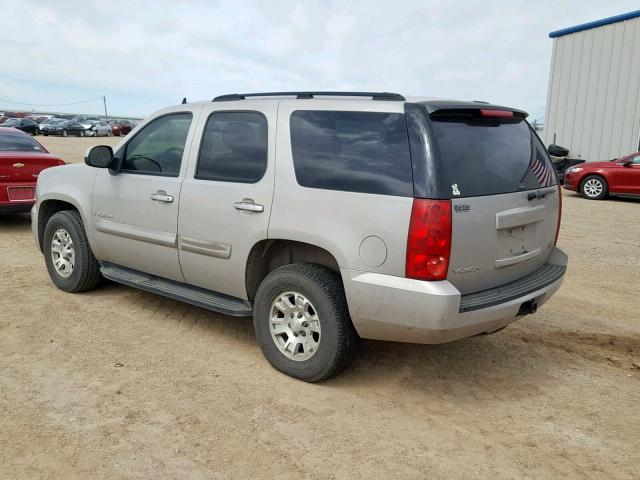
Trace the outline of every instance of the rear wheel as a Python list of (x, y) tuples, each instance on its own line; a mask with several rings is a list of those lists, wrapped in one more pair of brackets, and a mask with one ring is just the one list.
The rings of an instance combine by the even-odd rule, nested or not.
[(68, 210), (56, 213), (48, 221), (45, 229), (43, 243), (43, 251), (48, 272), (53, 283), (62, 290), (74, 293), (88, 290), (96, 286), (100, 281), (102, 277), (100, 273), (99, 265), (93, 254), (87, 239), (80, 214), (76, 211)]
[(599, 200), (605, 198), (608, 193), (608, 186), (606, 180), (602, 177), (598, 175), (590, 175), (585, 178), (581, 183), (580, 188), (580, 193), (589, 199), (595, 200)]
[(338, 275), (327, 268), (315, 264), (301, 263), (283, 266), (270, 273), (258, 288), (254, 305), (254, 328), (263, 353), (274, 368), (293, 377), (309, 382), (318, 382), (334, 376), (347, 366), (354, 356), (358, 337), (349, 317), (343, 286)]

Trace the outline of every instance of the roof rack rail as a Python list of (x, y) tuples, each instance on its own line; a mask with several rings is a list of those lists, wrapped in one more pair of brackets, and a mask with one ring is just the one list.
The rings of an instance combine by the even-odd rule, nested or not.
[(369, 97), (373, 100), (405, 101), (405, 97), (397, 93), (381, 92), (352, 92), (312, 91), (305, 91), (303, 92), (272, 92), (256, 93), (234, 94), (221, 95), (214, 98), (212, 102), (228, 101), (243, 100), (249, 97), (262, 97), (285, 96), (293, 96), (299, 99), (311, 99), (317, 96), (352, 97)]

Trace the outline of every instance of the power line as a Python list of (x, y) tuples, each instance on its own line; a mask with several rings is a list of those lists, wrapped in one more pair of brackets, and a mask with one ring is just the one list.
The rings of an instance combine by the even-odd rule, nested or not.
[(96, 101), (103, 100), (103, 96), (90, 99), (76, 102), (57, 104), (34, 104), (21, 102), (17, 102), (9, 100), (4, 99), (0, 99), (0, 102), (24, 106), (35, 107), (51, 107), (68, 106), (82, 104)]

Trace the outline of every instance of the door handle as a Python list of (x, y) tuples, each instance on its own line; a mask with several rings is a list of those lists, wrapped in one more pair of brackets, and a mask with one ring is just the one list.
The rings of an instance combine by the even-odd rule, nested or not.
[(238, 210), (248, 211), (251, 212), (260, 213), (264, 211), (264, 206), (259, 204), (254, 203), (251, 199), (243, 199), (243, 201), (237, 202), (234, 203), (234, 207)]
[(155, 193), (150, 195), (151, 200), (167, 203), (172, 203), (174, 199), (173, 195), (169, 195), (163, 190), (159, 190)]

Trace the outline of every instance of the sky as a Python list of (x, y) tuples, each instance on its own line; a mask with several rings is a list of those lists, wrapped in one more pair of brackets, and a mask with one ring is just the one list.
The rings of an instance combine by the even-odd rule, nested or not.
[[(3, 0), (0, 21), (0, 110), (42, 110), (98, 114), (105, 112), (101, 97), (105, 95), (110, 116), (143, 116), (183, 100), (206, 100), (221, 94), (264, 91), (313, 90), (388, 91), (410, 95), (487, 101), (527, 110), (532, 120), (544, 117), (552, 43), (548, 32), (638, 9), (637, 0), (478, 1), (428, 0), (383, 2), (379, 1), (189, 1), (75, 1)], [(62, 105), (90, 99), (98, 99), (74, 105)]]

